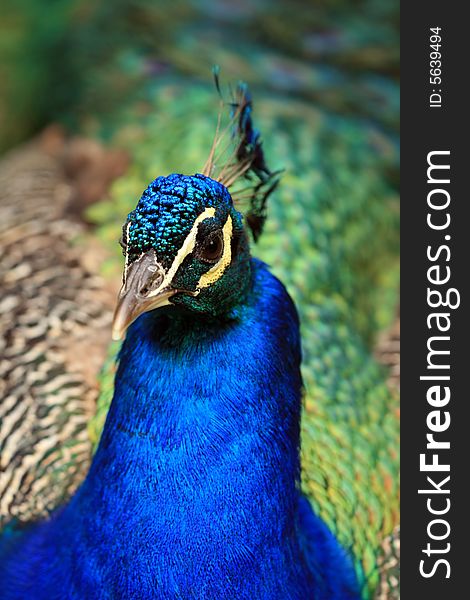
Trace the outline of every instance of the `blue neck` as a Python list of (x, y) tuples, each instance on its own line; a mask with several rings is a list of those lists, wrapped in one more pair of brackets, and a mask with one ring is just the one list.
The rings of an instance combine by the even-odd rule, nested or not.
[[(281, 285), (263, 267), (255, 269), (253, 292), (249, 303), (233, 321), (201, 322), (199, 317), (151, 313), (139, 319), (130, 330), (121, 353), (115, 388), (115, 395), (99, 449), (89, 476), (77, 500), (86, 497), (90, 512), (101, 502), (108, 530), (104, 539), (116, 545), (116, 522), (126, 544), (126, 553), (150, 561), (156, 579), (169, 596), (180, 588), (185, 598), (190, 590), (204, 589), (212, 597), (222, 597), (229, 580), (237, 593), (251, 579), (250, 586), (278, 574), (288, 556), (298, 552), (295, 526), (299, 472), (300, 358), (297, 316), (290, 300)], [(295, 565), (297, 556), (289, 556), (289, 562)], [(109, 512), (117, 515), (111, 525)]]
[[(305, 598), (313, 585), (299, 541), (299, 432), (301, 385), (298, 321), (296, 311), (284, 288), (261, 263), (253, 262), (253, 289), (247, 303), (233, 320), (201, 323), (200, 317), (184, 316), (173, 311), (144, 314), (131, 327), (121, 351), (114, 396), (102, 438), (87, 479), (67, 507), (33, 535), (32, 545), (44, 563), (47, 555), (60, 557), (60, 573), (67, 573), (67, 583), (80, 597), (95, 598), (98, 590), (108, 589), (112, 597), (165, 598)], [(45, 590), (50, 583), (45, 575), (40, 574)]]

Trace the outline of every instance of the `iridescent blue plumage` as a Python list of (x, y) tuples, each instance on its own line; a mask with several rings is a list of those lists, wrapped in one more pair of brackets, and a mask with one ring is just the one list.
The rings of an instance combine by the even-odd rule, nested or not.
[[(260, 136), (253, 123), (251, 96), (242, 83), (230, 103), (234, 148), (226, 160), (221, 160), (219, 126), (203, 174), (160, 176), (149, 185), (124, 224), (121, 242), (125, 257), (123, 282), (114, 318), (113, 335), (118, 338), (128, 331), (121, 349), (112, 402), (97, 452), (85, 481), (69, 503), (51, 515), (50, 519), (4, 540), (0, 552), (0, 582), (2, 599), (111, 598), (295, 600), (357, 600), (361, 594), (353, 559), (300, 492), (300, 419), (302, 390), (299, 324), (296, 310), (283, 285), (270, 272), (266, 265), (250, 257), (247, 230), (257, 239), (265, 221), (267, 199), (278, 183), (277, 173), (267, 168)], [(242, 177), (252, 181), (237, 193), (250, 203), (244, 218), (232, 201), (231, 186)]]
[[(300, 495), (299, 437), (301, 393), (299, 325), (296, 310), (286, 291), (264, 264), (250, 258), (241, 215), (237, 212), (225, 187), (206, 177), (173, 175), (155, 180), (145, 192), (125, 227), (128, 271), (121, 300), (135, 317), (121, 350), (113, 400), (94, 462), (83, 485), (68, 505), (12, 543), (1, 561), (2, 598), (162, 598), (313, 599), (344, 600), (359, 598), (352, 560)], [(162, 271), (152, 300), (134, 283)], [(127, 305), (131, 285), (133, 302), (154, 303), (164, 295), (167, 306), (156, 311)]]

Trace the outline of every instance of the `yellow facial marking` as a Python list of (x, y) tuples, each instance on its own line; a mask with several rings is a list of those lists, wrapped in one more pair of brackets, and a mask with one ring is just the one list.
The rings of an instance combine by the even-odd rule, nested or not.
[(222, 256), (219, 260), (212, 268), (200, 277), (197, 288), (200, 289), (204, 288), (216, 282), (223, 274), (225, 270), (231, 263), (231, 241), (233, 225), (231, 216), (229, 215), (223, 229), (223, 234), (224, 248)]
[(179, 267), (187, 256), (194, 250), (199, 223), (204, 220), (213, 217), (215, 214), (215, 209), (212, 207), (205, 209), (195, 220), (191, 230), (177, 254), (170, 268), (166, 274), (160, 286), (148, 295), (148, 297), (156, 296), (162, 290), (169, 286)]

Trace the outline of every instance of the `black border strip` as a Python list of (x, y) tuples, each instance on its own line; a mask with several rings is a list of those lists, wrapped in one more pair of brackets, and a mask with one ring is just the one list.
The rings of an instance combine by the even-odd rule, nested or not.
[[(402, 69), (401, 112), (402, 281), (401, 288), (401, 445), (403, 490), (401, 512), (401, 587), (403, 600), (425, 598), (429, 600), (462, 598), (468, 596), (470, 569), (466, 568), (470, 530), (468, 517), (470, 470), (467, 460), (470, 456), (470, 425), (469, 412), (470, 396), (464, 376), (470, 370), (468, 301), (469, 293), (470, 231), (467, 225), (469, 194), (466, 181), (470, 173), (468, 138), (470, 131), (466, 92), (468, 88), (468, 65), (470, 28), (456, 2), (439, 2), (432, 0), (424, 3), (403, 2), (401, 6), (401, 65)], [(427, 419), (430, 411), (441, 411), (429, 419), (432, 427), (444, 425), (447, 411), (451, 420), (448, 429), (435, 434), (435, 439), (450, 442), (450, 448), (437, 451), (439, 463), (450, 465), (450, 472), (420, 472), (420, 454), (426, 453), (426, 463), (432, 462), (433, 450), (426, 449), (426, 434), (431, 433)], [(431, 189), (445, 189), (450, 197), (449, 208), (435, 212), (432, 218), (444, 220), (447, 210), (452, 220), (446, 230), (434, 230), (427, 225), (428, 195)], [(430, 27), (441, 27), (441, 84), (430, 84)], [(450, 288), (458, 289), (461, 304), (457, 309), (428, 307), (427, 286), (444, 292)], [(450, 165), (450, 183), (427, 183), (428, 153), (433, 151), (450, 151), (450, 155), (433, 155), (432, 161)], [(436, 356), (434, 363), (450, 364), (450, 369), (429, 369), (427, 343), (430, 336), (450, 336), (448, 341), (432, 341), (433, 348), (449, 349), (451, 354)], [(434, 385), (449, 385), (451, 396), (447, 405), (431, 406), (427, 399), (427, 390)], [(448, 332), (438, 332), (436, 319), (431, 319), (431, 330), (426, 323), (431, 312), (449, 312), (451, 325)], [(438, 264), (440, 269), (431, 272), (431, 277), (448, 273), (446, 266), (450, 266), (450, 279), (447, 284), (431, 285), (428, 279), (428, 268)], [(418, 489), (433, 490), (433, 484), (427, 481), (428, 474), (442, 490), (448, 489), (450, 493), (418, 494)], [(441, 90), (442, 105), (431, 107), (429, 100), (432, 89)], [(429, 537), (428, 526), (435, 537), (444, 536), (448, 527), (443, 523), (429, 524), (440, 517), (449, 523), (449, 535), (438, 541)], [(433, 262), (426, 255), (428, 246), (435, 257), (440, 246), (448, 246), (451, 254), (448, 262), (445, 248)], [(420, 376), (450, 376), (450, 380), (420, 380)], [(448, 506), (447, 498), (450, 502), (448, 512), (433, 516), (428, 509), (443, 510)], [(436, 192), (431, 198), (444, 202), (446, 193)], [(420, 574), (420, 563), (423, 559), (422, 570), (433, 576), (426, 578)], [(431, 172), (445, 179), (444, 170)], [(429, 542), (432, 551), (424, 554)], [(449, 474), (450, 480), (441, 483)], [(440, 322), (444, 327), (445, 317)]]

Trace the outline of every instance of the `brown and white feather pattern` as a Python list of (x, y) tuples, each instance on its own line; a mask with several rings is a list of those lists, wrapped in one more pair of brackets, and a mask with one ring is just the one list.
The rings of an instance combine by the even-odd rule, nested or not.
[(377, 341), (375, 352), (378, 361), (386, 367), (388, 371), (388, 382), (391, 389), (399, 392), (400, 384), (400, 317), (399, 311), (391, 327), (382, 333)]
[(380, 575), (379, 585), (373, 600), (400, 600), (400, 527), (394, 529), (391, 535), (387, 537), (382, 545), (378, 563)]
[(109, 338), (112, 297), (101, 279), (90, 274), (84, 266), (82, 250), (70, 242), (84, 231), (83, 225), (67, 217), (67, 207), (73, 190), (66, 180), (59, 160), (45, 153), (39, 144), (31, 144), (9, 154), (0, 163), (0, 323), (0, 526), (14, 517), (23, 520), (42, 517), (72, 493), (83, 478), (90, 462), (90, 445), (86, 429), (88, 417), (93, 413), (97, 392), (96, 378)]

